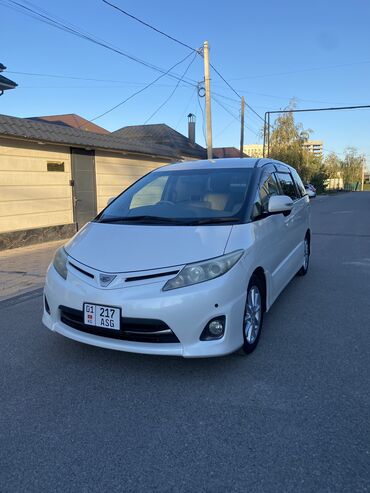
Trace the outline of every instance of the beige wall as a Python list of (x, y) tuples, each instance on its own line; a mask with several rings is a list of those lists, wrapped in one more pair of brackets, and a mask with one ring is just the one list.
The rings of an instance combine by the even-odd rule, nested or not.
[[(71, 177), (70, 146), (44, 145), (14, 139), (0, 138), (0, 233), (73, 223), (72, 188), (69, 184)], [(158, 159), (149, 157), (143, 158), (138, 155), (123, 155), (119, 153), (97, 150), (95, 157), (97, 193), (97, 207), (98, 211), (105, 207), (109, 198), (117, 195), (139, 178), (150, 171), (173, 160), (169, 158)], [(64, 162), (64, 172), (47, 171), (47, 162)]]
[[(73, 222), (73, 218), (71, 188), (69, 184), (71, 177), (70, 154), (69, 147), (46, 145), (41, 145), (18, 140), (0, 138), (0, 233), (56, 225), (69, 224)], [(64, 162), (65, 172), (60, 172), (47, 171), (47, 162)]]
[(244, 145), (243, 148), (243, 152), (248, 155), (252, 157), (258, 158), (259, 157), (263, 157), (263, 144), (251, 144), (247, 145)]
[(96, 151), (95, 161), (96, 165), (97, 201), (98, 212), (105, 207), (109, 198), (116, 196), (140, 177), (152, 170), (164, 164), (167, 164), (171, 160), (150, 158), (142, 158), (139, 156), (124, 156), (121, 154), (110, 152), (100, 151)]

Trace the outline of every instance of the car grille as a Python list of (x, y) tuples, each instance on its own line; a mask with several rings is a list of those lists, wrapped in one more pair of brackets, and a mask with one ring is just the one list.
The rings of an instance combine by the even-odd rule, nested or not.
[(83, 311), (74, 309), (64, 306), (59, 306), (61, 322), (75, 329), (91, 334), (104, 337), (135, 342), (162, 343), (179, 343), (180, 341), (168, 326), (162, 320), (121, 317), (121, 331), (114, 330), (85, 325)]

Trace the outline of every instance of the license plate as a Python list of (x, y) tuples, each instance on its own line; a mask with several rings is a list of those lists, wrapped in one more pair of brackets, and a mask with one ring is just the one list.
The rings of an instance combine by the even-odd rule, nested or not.
[(121, 312), (120, 308), (94, 304), (84, 303), (84, 321), (85, 325), (95, 326), (103, 329), (120, 330), (120, 324)]

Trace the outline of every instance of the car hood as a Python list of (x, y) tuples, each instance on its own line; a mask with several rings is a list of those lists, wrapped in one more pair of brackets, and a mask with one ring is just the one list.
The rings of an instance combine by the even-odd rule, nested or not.
[(109, 224), (105, 223), (89, 223), (65, 245), (65, 249), (72, 258), (85, 265), (103, 272), (127, 272), (157, 269), (181, 265), (223, 255), (232, 227), (228, 225), (206, 226), (165, 226)]

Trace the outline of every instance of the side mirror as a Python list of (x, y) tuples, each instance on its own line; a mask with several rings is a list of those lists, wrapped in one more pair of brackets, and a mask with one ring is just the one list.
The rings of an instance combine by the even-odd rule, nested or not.
[(283, 195), (274, 195), (269, 198), (268, 207), (268, 212), (271, 213), (288, 213), (292, 210), (294, 202), (293, 201), (289, 196)]
[(116, 197), (110, 197), (107, 201), (107, 206), (114, 200), (115, 200)]

